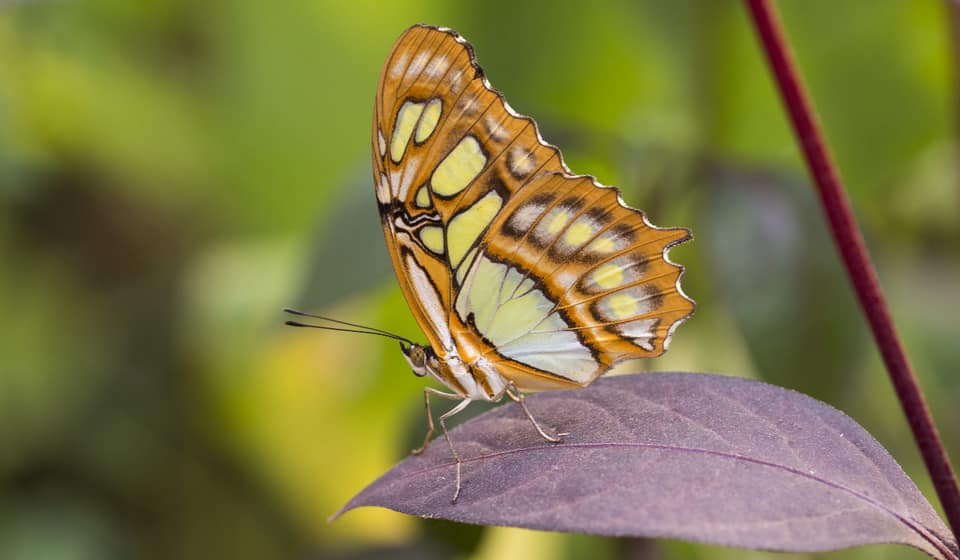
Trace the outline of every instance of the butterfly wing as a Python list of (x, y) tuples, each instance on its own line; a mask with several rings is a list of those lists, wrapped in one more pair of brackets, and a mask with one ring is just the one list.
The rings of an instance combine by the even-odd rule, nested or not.
[(485, 360), (523, 390), (584, 386), (619, 360), (662, 354), (675, 327), (693, 312), (693, 304), (679, 288), (682, 269), (665, 258), (668, 247), (690, 238), (686, 229), (660, 229), (649, 224), (640, 212), (625, 207), (615, 189), (599, 186), (590, 178), (571, 175), (558, 150), (542, 141), (534, 120), (517, 115), (485, 79), (469, 45), (453, 31), (416, 25), (399, 38), (383, 70), (376, 100), (373, 133), (374, 176), (383, 229), (397, 276), (412, 311), (439, 357), (455, 352), (466, 361)]
[[(435, 350), (441, 355), (455, 346), (447, 321), (456, 289), (456, 275), (464, 276), (470, 247), (480, 236), (484, 219), (489, 220), (524, 182), (515, 179), (508, 168), (523, 148), (522, 169), (528, 178), (545, 171), (565, 170), (558, 150), (541, 142), (534, 120), (516, 115), (499, 94), (491, 89), (475, 60), (471, 46), (452, 31), (420, 25), (408, 29), (397, 41), (383, 69), (376, 99), (372, 140), (374, 173), (381, 220), (394, 268), (411, 309)], [(472, 213), (456, 218), (462, 208), (474, 208)]]
[(691, 238), (688, 230), (681, 228), (658, 228), (650, 224), (641, 212), (624, 206), (616, 189), (600, 186), (592, 178), (551, 174), (540, 176), (515, 195), (493, 222), (481, 242), (478, 256), (464, 282), (455, 303), (455, 316), (477, 330), (486, 345), (484, 353), (500, 373), (524, 390), (542, 390), (585, 385), (620, 361), (660, 355), (667, 347), (674, 329), (694, 312), (694, 304), (680, 289), (681, 267), (667, 260), (668, 248)]

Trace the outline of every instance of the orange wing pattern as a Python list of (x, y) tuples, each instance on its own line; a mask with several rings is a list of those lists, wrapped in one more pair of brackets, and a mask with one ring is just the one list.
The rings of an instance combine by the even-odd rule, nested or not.
[(665, 258), (668, 248), (691, 237), (685, 228), (659, 229), (647, 222), (642, 213), (624, 206), (616, 189), (599, 186), (592, 178), (571, 175), (558, 150), (541, 139), (534, 120), (517, 115), (485, 79), (469, 44), (451, 30), (415, 25), (401, 36), (387, 60), (380, 79), (373, 128), (374, 175), (383, 228), (394, 267), (408, 303), (439, 358), (463, 360), (468, 366), (486, 361), (523, 391), (583, 386), (621, 360), (662, 354), (675, 327), (692, 314), (694, 305), (679, 288), (682, 269)]

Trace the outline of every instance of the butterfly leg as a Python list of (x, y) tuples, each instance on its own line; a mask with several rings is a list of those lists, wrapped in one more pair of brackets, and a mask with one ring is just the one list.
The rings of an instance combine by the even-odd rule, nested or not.
[(424, 387), (424, 398), (426, 413), (428, 420), (428, 430), (425, 436), (422, 446), (411, 451), (412, 455), (419, 455), (426, 449), (435, 430), (434, 422), (430, 404), (430, 393), (446, 399), (455, 400), (461, 400), (463, 397), (454, 393), (444, 392), (431, 387)]
[(462, 461), (459, 455), (455, 449), (449, 436), (445, 423), (447, 419), (458, 413), (471, 403), (471, 399), (465, 397), (459, 404), (439, 417), (442, 430), (450, 450), (456, 461), (456, 478), (455, 491), (452, 499), (452, 503), (456, 503), (461, 490), (461, 481)]
[(466, 408), (473, 401), (458, 394), (444, 392), (431, 387), (424, 387), (424, 394), (425, 407), (428, 420), (428, 430), (422, 446), (410, 452), (415, 455), (421, 454), (426, 448), (435, 429), (429, 398), (430, 393), (446, 399), (462, 401), (454, 407), (439, 417), (440, 424), (443, 434), (456, 463), (456, 478), (455, 491), (451, 502), (456, 503), (461, 490), (462, 470), (462, 461), (458, 453), (455, 449), (449, 436), (446, 426), (446, 420)]
[(505, 388), (506, 395), (512, 400), (516, 401), (521, 407), (526, 416), (533, 425), (541, 437), (547, 441), (553, 443), (561, 443), (563, 440), (563, 436), (569, 435), (569, 433), (561, 432), (554, 435), (548, 434), (539, 424), (533, 416), (526, 404), (524, 395), (518, 390), (512, 381)]

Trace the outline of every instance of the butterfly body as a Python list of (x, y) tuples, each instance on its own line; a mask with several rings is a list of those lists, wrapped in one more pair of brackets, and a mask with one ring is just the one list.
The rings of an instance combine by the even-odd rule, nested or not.
[(501, 398), (508, 383), (485, 358), (479, 357), (467, 363), (456, 353), (449, 353), (441, 360), (430, 346), (400, 344), (404, 355), (415, 374), (422, 377), (428, 375), (453, 391), (459, 396), (473, 400), (497, 401)]
[[(375, 189), (388, 251), (406, 300), (429, 342), (426, 346), (400, 344), (406, 358), (417, 375), (429, 375), (450, 389), (452, 393), (428, 392), (463, 401), (448, 416), (472, 400), (498, 400), (506, 394), (523, 405), (522, 392), (578, 388), (587, 385), (622, 360), (657, 356), (665, 350), (676, 327), (693, 313), (694, 304), (679, 287), (682, 268), (666, 258), (669, 248), (691, 238), (686, 228), (656, 228), (638, 211), (625, 205), (616, 189), (600, 185), (591, 177), (571, 174), (557, 148), (544, 142), (533, 119), (518, 115), (486, 80), (470, 45), (451, 30), (417, 24), (406, 31), (396, 43), (382, 71), (375, 103), (372, 142)], [(543, 437), (552, 439), (534, 422)]]

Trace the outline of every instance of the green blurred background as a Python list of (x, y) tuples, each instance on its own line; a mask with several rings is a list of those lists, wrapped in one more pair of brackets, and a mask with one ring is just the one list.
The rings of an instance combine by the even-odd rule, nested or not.
[[(689, 225), (697, 239), (671, 252), (688, 270), (684, 286), (699, 303), (697, 315), (679, 330), (668, 355), (638, 368), (707, 371), (760, 378), (807, 393), (847, 411), (888, 447), (933, 502), (933, 492), (830, 241), (775, 91), (740, 3), (730, 0), (451, 3), (440, 0), (370, 1), (0, 0), (0, 559), (221, 558), (595, 558), (783, 558), (778, 555), (675, 542), (628, 541), (427, 522), (380, 509), (357, 510), (329, 525), (326, 517), (405, 454), (425, 429), (420, 387), (391, 341), (283, 328), (280, 308), (286, 304), (378, 326), (422, 340), (397, 287), (378, 225), (369, 162), (372, 101), (381, 65), (397, 35), (414, 22), (453, 26), (472, 42), (489, 77), (519, 111), (537, 117), (545, 138), (561, 147), (571, 168), (622, 188), (627, 202), (646, 210), (657, 225)], [(879, 270), (890, 304), (949, 448), (960, 459), (960, 303), (960, 186), (954, 26), (958, 10), (936, 0), (789, 0), (777, 2)], [(871, 547), (825, 555), (830, 558), (922, 558), (899, 547)]]

